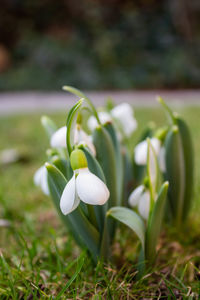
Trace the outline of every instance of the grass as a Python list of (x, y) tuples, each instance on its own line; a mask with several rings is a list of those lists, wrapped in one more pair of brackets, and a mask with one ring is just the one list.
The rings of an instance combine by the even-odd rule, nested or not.
[[(149, 299), (197, 299), (200, 292), (200, 217), (200, 159), (198, 155), (200, 151), (200, 127), (199, 122), (200, 108), (196, 107), (178, 109), (186, 119), (192, 131), (195, 151), (195, 184), (194, 203), (190, 217), (180, 232), (166, 224), (158, 244), (159, 254), (155, 267), (140, 280), (136, 280), (136, 257), (137, 240), (131, 231), (122, 226), (118, 231), (113, 248), (113, 262), (105, 265), (101, 261), (95, 269), (89, 257), (75, 245), (73, 239), (65, 230), (57, 217), (50, 199), (44, 196), (40, 190), (34, 186), (32, 178), (35, 171), (45, 160), (45, 151), (48, 145), (48, 140), (40, 124), (40, 115), (13, 116), (0, 118), (0, 135), (1, 139), (0, 150), (6, 148), (18, 148), (24, 159), (14, 164), (0, 167), (0, 219), (5, 219), (10, 222), (10, 226), (0, 227), (0, 299), (89, 299)], [(159, 125), (164, 124), (166, 120), (162, 109), (136, 109), (136, 116), (140, 124), (139, 129), (134, 136), (134, 143), (137, 139), (142, 129), (148, 121), (153, 120)], [(66, 115), (62, 113), (51, 117), (60, 125), (64, 124)]]

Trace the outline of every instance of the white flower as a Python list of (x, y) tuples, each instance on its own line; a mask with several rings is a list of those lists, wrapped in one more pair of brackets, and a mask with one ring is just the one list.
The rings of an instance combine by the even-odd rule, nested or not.
[(48, 174), (47, 170), (45, 166), (40, 167), (35, 173), (34, 176), (34, 182), (36, 186), (40, 186), (45, 195), (49, 195), (50, 194), (48, 184)]
[[(102, 111), (98, 113), (99, 118), (101, 123), (104, 124), (107, 122), (112, 121), (112, 119), (109, 113)], [(88, 120), (88, 127), (92, 132), (98, 125), (98, 123), (95, 117), (94, 116), (90, 116)]]
[(51, 136), (50, 143), (51, 147), (56, 148), (62, 147), (65, 148), (66, 146), (66, 142), (67, 128), (68, 127), (64, 126), (60, 128)]
[[(136, 164), (141, 165), (145, 165), (147, 164), (147, 160), (148, 144), (147, 140), (145, 140), (141, 142), (135, 147), (134, 154)], [(159, 139), (155, 138), (151, 138), (150, 141), (151, 144), (154, 149), (156, 155), (158, 155), (160, 151), (161, 145), (161, 143)]]
[(111, 114), (113, 118), (118, 120), (119, 121), (123, 131), (128, 138), (136, 129), (137, 127), (137, 122), (135, 118), (134, 117), (134, 113), (132, 107), (127, 103), (123, 103), (121, 104), (116, 106), (111, 110)]
[[(119, 132), (121, 129), (128, 138), (137, 127), (137, 122), (135, 118), (134, 117), (134, 113), (132, 107), (127, 103), (122, 103), (122, 104), (115, 106), (110, 112), (110, 113), (103, 111), (99, 112), (98, 115), (101, 123), (104, 124), (108, 122), (113, 120), (115, 124), (116, 128), (118, 128)], [(98, 126), (98, 122), (94, 116), (91, 116), (88, 120), (88, 126), (91, 131), (92, 131)]]
[(78, 169), (74, 171), (74, 174), (70, 181), (67, 184), (62, 194), (60, 202), (60, 207), (63, 214), (66, 215), (76, 209), (79, 204), (80, 200), (87, 204), (96, 205), (101, 205), (105, 204), (108, 199), (110, 195), (109, 191), (107, 187), (102, 180), (100, 180), (97, 176), (90, 172), (86, 166), (85, 168)]
[(149, 190), (146, 189), (144, 185), (140, 185), (131, 193), (128, 199), (128, 202), (131, 207), (137, 207), (140, 214), (145, 220), (147, 220), (149, 215), (150, 205), (150, 194)]
[[(91, 139), (81, 128), (79, 124), (77, 124), (74, 133), (74, 143), (76, 144), (80, 144), (82, 143), (86, 144), (94, 156), (95, 154), (96, 156), (96, 151)], [(66, 142), (67, 128), (68, 127), (64, 126), (60, 128), (52, 135), (50, 142), (51, 146), (51, 147), (56, 148), (62, 147), (65, 148), (66, 146)]]

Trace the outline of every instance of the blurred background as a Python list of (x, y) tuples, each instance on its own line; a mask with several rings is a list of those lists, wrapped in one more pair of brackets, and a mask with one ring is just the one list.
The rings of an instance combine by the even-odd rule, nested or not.
[(200, 88), (200, 0), (139, 0), (135, 1), (127, 0), (86, 0), (82, 1), (74, 0), (1, 0), (0, 21), (0, 91), (35, 90), (59, 90), (63, 84), (73, 85), (81, 89), (153, 89), (157, 88), (164, 89), (179, 89)]

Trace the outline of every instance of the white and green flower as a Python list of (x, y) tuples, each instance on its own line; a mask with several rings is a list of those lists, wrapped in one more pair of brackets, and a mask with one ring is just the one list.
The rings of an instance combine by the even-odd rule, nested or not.
[(71, 165), (74, 172), (73, 176), (67, 184), (62, 194), (60, 201), (60, 208), (63, 214), (66, 215), (70, 213), (77, 208), (81, 200), (82, 201), (87, 204), (94, 205), (102, 205), (106, 203), (109, 198), (110, 193), (107, 187), (104, 182), (95, 175), (89, 171), (86, 158), (84, 152), (76, 148), (72, 153), (70, 157)]
[[(74, 144), (78, 144), (77, 145), (84, 143), (82, 144), (86, 144), (93, 155), (96, 155), (96, 151), (94, 145), (93, 145), (91, 137), (83, 130), (79, 124), (76, 124), (76, 126), (74, 132)], [(50, 143), (52, 148), (65, 148), (66, 146), (66, 142), (67, 128), (68, 127), (64, 126), (60, 128), (51, 136), (51, 138)]]

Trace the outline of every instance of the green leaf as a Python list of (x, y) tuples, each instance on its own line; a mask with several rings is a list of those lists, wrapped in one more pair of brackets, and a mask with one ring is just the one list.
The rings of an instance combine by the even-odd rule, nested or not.
[(116, 132), (114, 128), (112, 123), (109, 122), (105, 124), (104, 127), (110, 135), (114, 147), (115, 155), (115, 159), (117, 175), (117, 198), (116, 205), (120, 206), (121, 204), (122, 206), (123, 189), (124, 183), (123, 179), (124, 175), (123, 160), (121, 150), (121, 146), (117, 137)]
[(162, 186), (160, 190), (156, 201), (154, 205), (153, 210), (150, 215), (148, 222), (146, 234), (145, 253), (145, 257), (148, 262), (151, 263), (154, 261), (156, 254), (156, 247), (162, 224), (165, 209), (166, 199), (169, 184), (167, 183), (169, 182), (165, 182)]
[(165, 179), (169, 181), (170, 184), (168, 196), (171, 209), (172, 215), (178, 227), (181, 222), (183, 214), (184, 200), (185, 185), (186, 183), (185, 179), (186, 173), (185, 167), (183, 147), (182, 148), (181, 138), (179, 130), (177, 126), (173, 126), (169, 132), (166, 138), (165, 144), (166, 154), (166, 168)]
[(46, 167), (48, 172), (49, 186), (50, 192), (55, 205), (60, 216), (63, 221), (67, 226), (73, 234), (75, 238), (79, 245), (84, 246), (90, 251), (95, 262), (97, 261), (99, 254), (99, 247), (100, 239), (99, 232), (95, 228), (88, 220), (84, 214), (79, 207), (74, 211), (68, 215), (64, 216), (60, 210), (60, 199), (63, 191), (67, 183), (67, 181), (60, 171), (54, 166), (46, 162)]
[(61, 172), (67, 180), (68, 181), (72, 178), (73, 174), (73, 171), (71, 167), (70, 162), (69, 160), (64, 160), (66, 159), (61, 158), (57, 155), (56, 155), (51, 158), (51, 163), (55, 165)]
[(184, 162), (185, 168), (185, 177), (184, 196), (183, 211), (182, 220), (184, 221), (188, 214), (191, 207), (193, 191), (194, 181), (194, 154), (192, 140), (190, 132), (188, 127), (186, 123), (179, 117), (176, 118), (176, 119), (180, 134), (181, 138), (181, 142), (183, 151)]
[(93, 132), (93, 142), (95, 146), (96, 150), (96, 158), (101, 166), (102, 169), (105, 176), (106, 182), (107, 185), (110, 192), (110, 197), (108, 201), (108, 207), (116, 206), (117, 194), (117, 173), (115, 160), (115, 156), (114, 147), (110, 136), (106, 130), (101, 126), (98, 126)]
[(53, 121), (48, 117), (46, 116), (42, 116), (41, 121), (42, 124), (49, 138), (54, 134), (57, 129), (57, 127)]
[(68, 114), (66, 125), (67, 127), (67, 131), (66, 142), (69, 155), (69, 157), (72, 151), (71, 140), (71, 132), (72, 134), (71, 130), (73, 122), (75, 119), (76, 114), (77, 114), (81, 107), (83, 103), (83, 99), (80, 99), (71, 109)]
[(132, 210), (128, 208), (122, 207), (112, 207), (107, 213), (107, 217), (111, 217), (117, 220), (126, 225), (135, 232), (139, 239), (140, 239), (143, 249), (144, 249), (145, 243), (145, 228), (144, 223), (140, 216), (137, 214)]
[(152, 203), (155, 201), (155, 197), (158, 189), (159, 187), (159, 169), (156, 154), (154, 149), (152, 145), (151, 144), (150, 139), (147, 139), (148, 144), (147, 159), (147, 175), (149, 179), (149, 186), (151, 197), (151, 201)]
[[(93, 142), (96, 149), (96, 158), (101, 166), (105, 176), (107, 186), (110, 192), (110, 196), (107, 203), (106, 202), (106, 207), (110, 208), (111, 207), (116, 206), (117, 198), (117, 173), (115, 159), (115, 155), (114, 148), (112, 142), (112, 140), (108, 132), (102, 126), (98, 126), (93, 132)], [(109, 223), (110, 223), (108, 227), (109, 229), (110, 235), (113, 239), (114, 235), (115, 229), (115, 224), (114, 220), (110, 220)]]
[(96, 118), (98, 123), (101, 124), (100, 120), (99, 119), (98, 114), (95, 107), (92, 102), (84, 93), (77, 89), (71, 86), (63, 86), (63, 90), (67, 91), (79, 97), (80, 98), (84, 98), (86, 101), (89, 107), (92, 111), (92, 112)]

